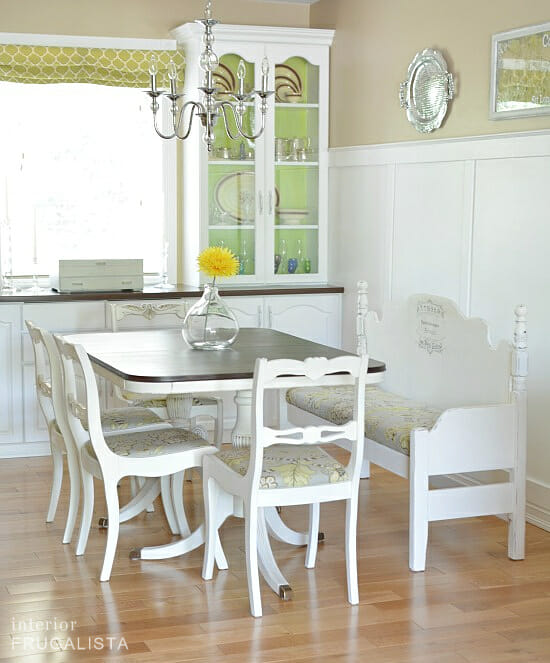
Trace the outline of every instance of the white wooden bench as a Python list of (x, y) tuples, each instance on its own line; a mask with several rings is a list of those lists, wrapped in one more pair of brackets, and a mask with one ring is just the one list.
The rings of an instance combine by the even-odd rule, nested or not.
[[(357, 324), (358, 352), (385, 361), (387, 369), (382, 387), (367, 387), (366, 401), (364, 477), (368, 475), (370, 461), (410, 480), (409, 565), (412, 571), (425, 570), (429, 521), (496, 514), (506, 516), (509, 522), (508, 555), (511, 559), (524, 559), (525, 510), (527, 338), (525, 305), (516, 307), (513, 343), (503, 342), (494, 347), (490, 345), (487, 324), (480, 319), (464, 317), (451, 300), (431, 295), (414, 295), (404, 302), (387, 304), (380, 320), (367, 306), (367, 283), (359, 282)], [(339, 423), (349, 415), (349, 397), (344, 387), (312, 390), (296, 389), (287, 392), (289, 420), (297, 423), (326, 419)], [(463, 474), (505, 469), (505, 480), (483, 484)], [(430, 476), (458, 475), (459, 486), (434, 489), (429, 486)]]

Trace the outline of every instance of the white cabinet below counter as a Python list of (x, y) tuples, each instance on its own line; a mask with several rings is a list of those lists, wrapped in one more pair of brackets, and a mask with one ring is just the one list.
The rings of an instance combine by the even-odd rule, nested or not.
[[(32, 301), (10, 302), (0, 301), (0, 397), (2, 404), (0, 411), (0, 457), (18, 457), (49, 454), (49, 444), (46, 427), (39, 409), (34, 382), (34, 359), (31, 342), (25, 325), (26, 319), (55, 333), (71, 333), (110, 330), (110, 302), (115, 300), (111, 296), (107, 299), (64, 301)], [(241, 327), (256, 327), (271, 328), (334, 347), (341, 347), (341, 294), (337, 292), (312, 292), (308, 294), (286, 294), (266, 295), (265, 291), (260, 294), (223, 295), (224, 300), (234, 312)], [(145, 328), (148, 322), (135, 316), (123, 321), (121, 329)], [(151, 297), (144, 293), (137, 301), (174, 302), (174, 295), (162, 299), (163, 295)], [(182, 322), (156, 321), (154, 326), (175, 326)], [(233, 404), (228, 402), (226, 424), (231, 422)], [(183, 295), (183, 298), (190, 307), (198, 298)], [(129, 300), (123, 296), (115, 301), (136, 302), (136, 298)]]
[(223, 296), (224, 300), (234, 313), (241, 327), (260, 327), (273, 329), (334, 347), (341, 347), (341, 294), (303, 294), (301, 295), (283, 295), (259, 297), (239, 297)]

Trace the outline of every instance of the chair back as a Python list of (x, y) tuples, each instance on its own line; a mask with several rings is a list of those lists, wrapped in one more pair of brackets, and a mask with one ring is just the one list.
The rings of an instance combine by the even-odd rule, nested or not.
[(95, 376), (90, 360), (83, 346), (69, 343), (61, 336), (55, 335), (54, 337), (60, 356), (63, 378), (64, 405), (69, 427), (74, 441), (79, 450), (90, 440), (100, 465), (108, 460), (114, 455), (107, 445), (102, 430), (99, 394)]
[[(179, 320), (183, 321), (188, 310), (188, 306), (186, 300), (177, 300), (169, 303), (163, 302), (158, 303), (152, 302), (146, 302), (124, 303), (114, 302), (109, 304), (111, 329), (114, 333), (119, 330), (119, 323), (125, 318), (132, 316), (139, 317), (149, 322), (160, 316), (174, 316)], [(144, 326), (148, 326), (146, 322)]]
[[(364, 446), (363, 442), (365, 385), (368, 368), (368, 356), (350, 356), (329, 359), (322, 357), (310, 357), (303, 361), (288, 359), (269, 360), (262, 358), (256, 359), (253, 384), (253, 436), (250, 455), (250, 461), (246, 477), (252, 488), (259, 487), (262, 469), (264, 448), (277, 444), (296, 445), (315, 445), (326, 444), (345, 439), (352, 443), (352, 450), (347, 469), (348, 476), (352, 482), (359, 480)], [(270, 428), (264, 424), (264, 403), (266, 390), (299, 387), (326, 386), (342, 384), (342, 380), (353, 386), (353, 418), (342, 426), (328, 423), (283, 429)]]
[(56, 419), (53, 400), (53, 394), (52, 385), (54, 369), (51, 364), (46, 347), (42, 330), (29, 320), (25, 320), (25, 324), (28, 330), (32, 345), (35, 363), (35, 381), (37, 396), (40, 408), (45, 419), (48, 429), (55, 424)]

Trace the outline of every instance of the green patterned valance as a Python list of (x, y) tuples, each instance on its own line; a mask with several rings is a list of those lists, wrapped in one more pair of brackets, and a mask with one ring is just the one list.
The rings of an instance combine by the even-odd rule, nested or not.
[(144, 88), (149, 87), (150, 80), (148, 70), (151, 57), (154, 53), (158, 60), (159, 73), (157, 79), (159, 85), (168, 85), (167, 68), (171, 58), (176, 63), (178, 74), (178, 87), (183, 84), (184, 56), (182, 51), (142, 50), (102, 48), (37, 46), (4, 44), (0, 44), (0, 80), (4, 81), (34, 84), (63, 83), (86, 83), (110, 86)]

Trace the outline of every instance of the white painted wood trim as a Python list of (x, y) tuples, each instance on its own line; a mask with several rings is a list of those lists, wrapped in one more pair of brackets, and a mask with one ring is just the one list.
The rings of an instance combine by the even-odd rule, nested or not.
[[(215, 38), (221, 40), (226, 39), (243, 42), (282, 43), (297, 45), (331, 46), (334, 38), (334, 30), (303, 28), (237, 25), (220, 23), (213, 28)], [(176, 40), (187, 38), (193, 35), (202, 35), (203, 29), (201, 25), (189, 22), (174, 28), (170, 33)]]
[(444, 161), (454, 162), (459, 161), (547, 156), (550, 151), (550, 129), (530, 132), (499, 134), (485, 136), (417, 141), (361, 146), (330, 148), (329, 166), (334, 168), (415, 163), (428, 163)]

